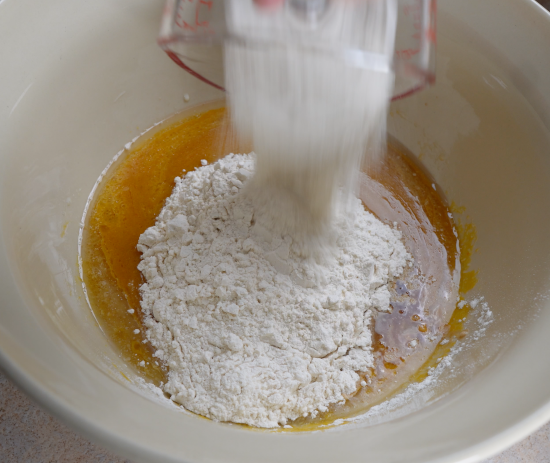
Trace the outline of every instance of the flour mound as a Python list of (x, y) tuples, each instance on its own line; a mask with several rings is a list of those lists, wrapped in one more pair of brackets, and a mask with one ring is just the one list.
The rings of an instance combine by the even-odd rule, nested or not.
[(176, 185), (156, 223), (140, 236), (138, 247), (143, 257), (138, 267), (148, 281), (140, 288), (148, 339), (156, 350), (155, 355), (169, 367), (168, 380), (163, 389), (188, 410), (216, 420), (243, 423), (260, 427), (277, 427), (302, 416), (315, 415), (355, 393), (361, 380), (359, 374), (373, 366), (371, 327), (378, 311), (390, 311), (388, 283), (412, 262), (401, 240), (400, 232), (382, 223), (365, 210), (360, 200), (354, 199), (349, 209), (337, 217), (335, 243), (330, 263), (322, 263), (304, 258), (290, 236), (277, 235), (256, 221), (253, 204), (243, 188), (254, 172), (255, 155), (229, 155), (214, 164), (201, 167), (176, 180)]

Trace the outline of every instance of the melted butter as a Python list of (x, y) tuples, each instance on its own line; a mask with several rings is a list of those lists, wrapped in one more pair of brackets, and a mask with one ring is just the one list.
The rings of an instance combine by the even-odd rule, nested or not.
[[(313, 419), (309, 417), (293, 423), (297, 430), (312, 430), (332, 424), (335, 420), (358, 415), (399, 393), (412, 382), (424, 380), (430, 366), (435, 365), (442, 352), (438, 351), (440, 341), (449, 335), (458, 297), (461, 268), (467, 268), (468, 259), (459, 252), (457, 234), (450, 209), (429, 175), (419, 163), (396, 140), (390, 140), (387, 153), (381, 165), (363, 175), (359, 194), (365, 205), (384, 222), (395, 225), (402, 231), (404, 242), (416, 261), (414, 268), (410, 269), (396, 282), (392, 292), (392, 312), (379, 314), (374, 327), (375, 364), (372, 370), (362, 377), (366, 384), (344, 403), (331, 406), (329, 411)], [(452, 342), (440, 347), (448, 351)]]
[(153, 224), (175, 184), (173, 180), (185, 170), (189, 171), (201, 165), (201, 158), (213, 162), (221, 153), (238, 152), (240, 147), (228, 127), (225, 115), (225, 109), (218, 104), (203, 107), (160, 125), (135, 144), (126, 156), (113, 166), (99, 188), (89, 213), (84, 232), (82, 251), (82, 262), (84, 282), (92, 309), (102, 330), (120, 352), (123, 359), (137, 369), (142, 376), (156, 384), (166, 380), (166, 368), (152, 356), (153, 352), (149, 344), (145, 342), (145, 328), (141, 317), (139, 287), (145, 282), (137, 267), (141, 259), (136, 247), (140, 234)]
[[(469, 224), (453, 224), (451, 212), (461, 212), (455, 205), (448, 206), (424, 168), (395, 141), (390, 141), (388, 152), (380, 166), (361, 177), (360, 197), (368, 208), (386, 223), (395, 224), (402, 231), (405, 243), (415, 259), (415, 267), (407, 271), (392, 290), (392, 313), (379, 315), (374, 328), (375, 363), (372, 370), (361, 375), (367, 386), (361, 387), (342, 404), (333, 405), (329, 411), (314, 418), (308, 417), (292, 422), (293, 430), (312, 430), (341, 418), (356, 415), (396, 394), (411, 382), (424, 379), (430, 366), (435, 366), (437, 359), (448, 352), (456, 339), (463, 334), (462, 321), (468, 313), (468, 306), (455, 311), (458, 289), (463, 294), (475, 284), (476, 274), (468, 269), (475, 239), (475, 229)], [(112, 168), (98, 189), (86, 221), (82, 251), (84, 281), (92, 309), (102, 329), (120, 352), (123, 359), (134, 367), (140, 375), (158, 385), (166, 379), (167, 369), (153, 355), (153, 351), (145, 339), (140, 307), (139, 286), (145, 281), (137, 268), (140, 258), (136, 245), (140, 234), (153, 225), (174, 185), (174, 178), (201, 165), (202, 158), (212, 162), (230, 152), (250, 152), (250, 147), (232, 134), (222, 103), (199, 107), (170, 119), (145, 136)], [(443, 346), (438, 343), (444, 337), (452, 341)], [(457, 234), (461, 240), (461, 252), (457, 251)]]

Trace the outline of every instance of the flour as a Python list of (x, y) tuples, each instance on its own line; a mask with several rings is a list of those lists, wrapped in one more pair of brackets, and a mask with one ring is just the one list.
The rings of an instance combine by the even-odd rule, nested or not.
[(400, 231), (383, 224), (365, 209), (358, 199), (351, 200), (349, 210), (335, 218), (335, 237), (330, 261), (322, 262), (304, 258), (292, 237), (268, 230), (255, 221), (256, 210), (246, 191), (246, 184), (253, 175), (255, 155), (230, 155), (211, 165), (207, 165), (176, 179), (176, 185), (155, 225), (140, 236), (138, 247), (143, 257), (139, 267), (147, 281), (140, 289), (147, 337), (156, 350), (155, 355), (169, 367), (168, 380), (164, 388), (171, 398), (189, 410), (219, 421), (229, 421), (263, 427), (274, 427), (303, 416), (313, 416), (356, 392), (362, 380), (359, 374), (373, 366), (371, 328), (377, 312), (390, 311), (388, 283), (401, 274), (412, 259), (402, 243)]
[(355, 193), (356, 179), (365, 155), (372, 161), (382, 153), (381, 145), (385, 142), (385, 123), (394, 80), (391, 64), (394, 53), (396, 6), (394, 0), (379, 2), (330, 2), (330, 9), (317, 24), (301, 20), (290, 5), (268, 14), (254, 7), (252, 0), (231, 0), (226, 2), (227, 32), (238, 40), (228, 40), (225, 45), (225, 85), (228, 92), (232, 121), (238, 133), (251, 141), (258, 158), (256, 174), (249, 186), (255, 192), (250, 195), (268, 228), (292, 234), (296, 240), (302, 235), (304, 241), (327, 237), (326, 229), (341, 209), (347, 208)]
[(250, 0), (227, 1), (226, 16), (229, 37), (225, 47), (226, 81), (233, 123), (239, 135), (251, 140), (257, 155), (231, 155), (179, 178), (154, 227), (149, 228), (139, 239), (138, 249), (143, 255), (139, 267), (148, 282), (140, 287), (147, 337), (169, 369), (164, 391), (190, 411), (215, 419), (271, 428), (301, 417), (314, 416), (355, 393), (365, 382), (362, 375), (374, 366), (371, 332), (376, 313), (390, 310), (388, 284), (412, 262), (398, 231), (379, 222), (354, 195), (357, 175), (365, 152), (378, 154), (385, 137), (385, 121), (393, 83), (391, 64), (394, 50), (396, 2), (330, 2), (330, 9), (315, 26), (309, 19), (301, 21), (289, 6), (265, 16)]

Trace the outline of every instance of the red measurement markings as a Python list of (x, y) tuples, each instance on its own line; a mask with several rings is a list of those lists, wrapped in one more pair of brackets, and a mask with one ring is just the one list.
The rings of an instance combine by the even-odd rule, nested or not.
[(410, 49), (399, 50), (395, 52), (395, 55), (400, 58), (405, 59), (409, 59), (420, 52), (420, 49), (414, 49), (408, 48)]
[(427, 37), (429, 42), (436, 44), (437, 42), (436, 30), (437, 6), (437, 0), (430, 0), (430, 21), (428, 29), (426, 32)]
[[(209, 29), (209, 21), (204, 20), (200, 20), (201, 9), (207, 8), (209, 12), (213, 5), (213, 0), (186, 0), (180, 4), (180, 7), (176, 15), (176, 25), (181, 28), (188, 31), (196, 32), (200, 29)], [(186, 14), (182, 14), (184, 10), (188, 10), (194, 8), (194, 11), (192, 15)], [(193, 22), (185, 21), (184, 17), (186, 18), (193, 17)]]
[(420, 32), (422, 28), (422, 16), (423, 6), (422, 4), (423, 0), (415, 0), (413, 4), (406, 5), (403, 9), (405, 16), (412, 17), (413, 21), (413, 25), (414, 29), (419, 31), (413, 35), (413, 38), (420, 39)]
[(422, 22), (423, 0), (414, 0), (414, 3), (409, 5), (404, 6), (403, 11), (406, 16), (413, 18), (413, 26), (416, 31), (411, 37), (417, 40), (421, 40), (423, 32), (428, 41), (435, 44), (437, 42), (436, 31), (437, 0), (430, 0), (429, 5), (429, 24), (424, 32), (423, 29)]

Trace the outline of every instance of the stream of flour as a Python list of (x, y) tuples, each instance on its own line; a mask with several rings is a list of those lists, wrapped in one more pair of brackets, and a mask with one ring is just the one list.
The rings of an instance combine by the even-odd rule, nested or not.
[(318, 241), (328, 240), (330, 227), (338, 211), (347, 207), (351, 198), (357, 193), (357, 173), (366, 155), (373, 164), (380, 155), (385, 138), (385, 123), (393, 85), (393, 75), (390, 65), (394, 47), (395, 19), (392, 15), (392, 2), (332, 2), (329, 10), (315, 27), (294, 17), (291, 9), (283, 8), (277, 12), (264, 13), (250, 6), (250, 2), (230, 1), (227, 5), (228, 30), (236, 39), (226, 42), (225, 53), (226, 82), (233, 124), (240, 136), (250, 139), (257, 157), (254, 176), (247, 186), (248, 194), (255, 203), (258, 221), (268, 229), (291, 235), (305, 245), (304, 253), (313, 252)]

